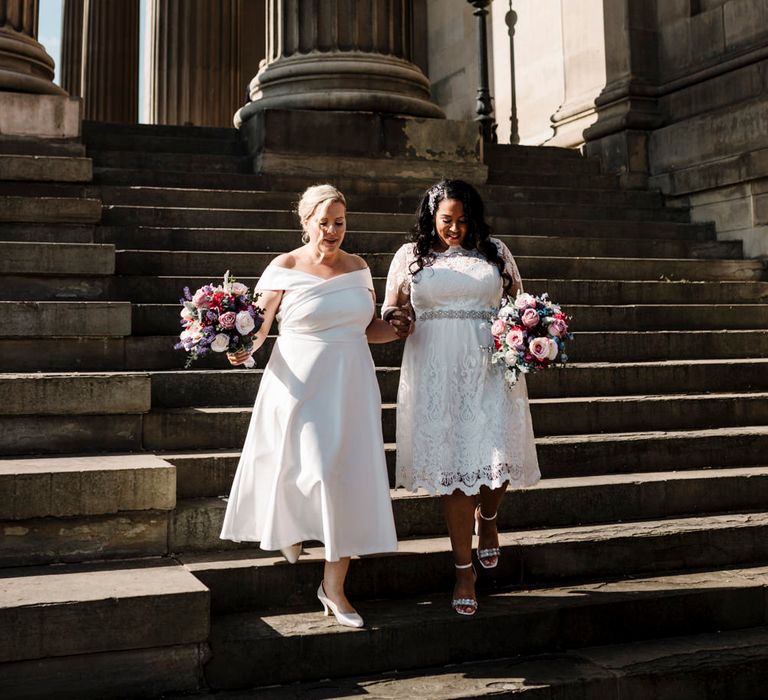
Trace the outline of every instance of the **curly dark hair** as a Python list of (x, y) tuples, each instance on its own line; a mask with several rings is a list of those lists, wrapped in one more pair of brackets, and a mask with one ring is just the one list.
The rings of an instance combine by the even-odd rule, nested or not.
[(462, 180), (444, 179), (429, 188), (424, 194), (417, 208), (417, 221), (412, 230), (411, 241), (415, 243), (416, 258), (411, 265), (410, 273), (414, 275), (424, 268), (432, 265), (436, 257), (433, 247), (439, 241), (435, 226), (435, 215), (441, 201), (445, 199), (460, 201), (463, 205), (464, 213), (467, 223), (467, 235), (462, 245), (465, 249), (478, 251), (488, 262), (497, 266), (501, 276), (505, 295), (509, 292), (514, 281), (505, 270), (505, 266), (497, 247), (490, 239), (491, 229), (484, 218), (484, 204), (479, 194), (472, 185)]

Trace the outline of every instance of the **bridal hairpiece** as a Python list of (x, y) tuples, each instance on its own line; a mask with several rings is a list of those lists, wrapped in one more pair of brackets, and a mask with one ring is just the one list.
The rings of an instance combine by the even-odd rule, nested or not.
[(428, 192), (428, 207), (431, 214), (434, 215), (436, 211), (438, 198), (443, 198), (445, 195), (445, 191), (444, 187), (439, 184), (435, 184), (437, 185), (432, 186)]

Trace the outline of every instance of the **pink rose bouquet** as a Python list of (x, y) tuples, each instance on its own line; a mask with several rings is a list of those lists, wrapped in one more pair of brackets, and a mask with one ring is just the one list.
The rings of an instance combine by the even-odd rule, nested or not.
[[(260, 295), (252, 293), (247, 286), (234, 280), (227, 271), (222, 285), (205, 285), (192, 294), (188, 287), (184, 287), (184, 296), (180, 301), (182, 305), (181, 316), (182, 331), (179, 342), (173, 347), (188, 352), (187, 368), (198, 358), (206, 355), (211, 351), (216, 353), (248, 351), (253, 347), (252, 337), (262, 325), (264, 310), (255, 304)], [(255, 363), (250, 357), (244, 366), (251, 368)]]
[(514, 385), (522, 374), (543, 370), (554, 364), (564, 365), (568, 359), (565, 353), (565, 341), (572, 338), (568, 325), (570, 319), (562, 310), (560, 306), (552, 302), (544, 292), (540, 297), (521, 292), (514, 300), (504, 298), (498, 312), (492, 320), (491, 329), (494, 344), (491, 360), (494, 364), (502, 363), (505, 367), (505, 379), (510, 387)]

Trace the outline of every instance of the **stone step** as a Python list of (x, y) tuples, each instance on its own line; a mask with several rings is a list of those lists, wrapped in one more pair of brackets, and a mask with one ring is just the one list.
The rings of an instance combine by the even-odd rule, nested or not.
[[(662, 330), (689, 330), (756, 329), (768, 326), (768, 305), (761, 304), (711, 305), (691, 304), (676, 306), (639, 305), (621, 306), (595, 306), (569, 305), (565, 308), (572, 319), (571, 327), (577, 331), (620, 331), (629, 327), (639, 331)], [(165, 333), (179, 326), (180, 305), (174, 304), (132, 304), (132, 330), (135, 335), (156, 335)]]
[(55, 657), (187, 645), (199, 645), (207, 640), (209, 628), (209, 593), (199, 581), (183, 567), (169, 562), (133, 561), (118, 567), (102, 565), (37, 568), (25, 571), (20, 577), (14, 570), (0, 572), (0, 664), (37, 661), (27, 664), (27, 683), (43, 682), (56, 694), (54, 678), (46, 677), (46, 665)]
[[(767, 278), (765, 264), (759, 260), (700, 259), (678, 258), (632, 258), (517, 256), (516, 262), (524, 279), (552, 277), (558, 279), (675, 280), (723, 281), (762, 281)], [(227, 269), (239, 278), (258, 277), (274, 257), (274, 253), (242, 252), (133, 250), (118, 250), (116, 254), (116, 273), (124, 275), (136, 274), (171, 275), (210, 275), (214, 279), (222, 276)], [(362, 253), (373, 275), (379, 277), (387, 275), (393, 255), (389, 253)]]
[[(502, 503), (498, 522), (500, 531), (536, 528), (548, 528), (639, 520), (649, 521), (667, 518), (762, 509), (768, 484), (768, 475), (764, 466), (748, 468), (713, 469), (639, 474), (627, 474), (545, 479), (534, 487), (509, 491)], [(241, 546), (219, 540), (226, 504), (225, 499), (231, 488), (234, 470), (201, 468), (200, 460), (168, 455), (168, 459), (177, 465), (177, 507), (174, 517), (174, 551), (232, 549), (247, 549), (252, 543)], [(395, 488), (392, 492), (394, 514), (399, 538), (422, 537), (445, 534), (445, 524), (438, 498), (414, 494)], [(270, 556), (267, 552), (260, 550), (243, 556), (247, 558)]]
[(515, 144), (503, 144), (493, 143), (483, 145), (483, 154), (485, 162), (494, 159), (501, 159), (514, 157), (531, 159), (537, 161), (553, 161), (560, 162), (564, 159), (569, 160), (582, 160), (586, 159), (578, 149), (553, 146), (534, 146)]
[(7, 338), (45, 338), (74, 336), (80, 338), (88, 336), (107, 337), (116, 337), (129, 336), (131, 332), (131, 311), (130, 304), (125, 302), (79, 301), (0, 301), (0, 314), (4, 319), (3, 335)]
[[(758, 303), (768, 300), (768, 282), (700, 281), (667, 281), (581, 280), (544, 279), (524, 278), (525, 289), (533, 293), (549, 292), (550, 296), (565, 306), (571, 301), (587, 304), (687, 304), (693, 299), (701, 303), (719, 303), (726, 299), (731, 303)], [(137, 303), (176, 303), (186, 285), (194, 290), (213, 280), (209, 277), (195, 276), (155, 276), (127, 275), (114, 278), (116, 299), (133, 301)], [(27, 292), (26, 286), (4, 284), (0, 278), (0, 288), (4, 298), (24, 297)], [(385, 277), (374, 278), (374, 287), (379, 300), (384, 299)], [(44, 280), (40, 278), (25, 278), (28, 285), (35, 284), (42, 286)], [(252, 286), (257, 282), (258, 278), (241, 277), (242, 282)], [(38, 293), (36, 288), (29, 293)]]
[(34, 275), (3, 274), (0, 278), (0, 299), (6, 300), (41, 301), (122, 301), (116, 287), (117, 279), (113, 276), (92, 276), (82, 277), (76, 276)]
[(88, 155), (92, 159), (94, 167), (104, 167), (155, 170), (185, 170), (221, 173), (246, 173), (252, 170), (250, 157), (244, 156), (197, 153), (164, 153), (124, 150), (102, 150), (88, 149)]
[(109, 137), (114, 137), (118, 142), (123, 139), (130, 139), (136, 137), (173, 137), (185, 140), (211, 139), (219, 143), (231, 141), (239, 141), (240, 137), (238, 130), (232, 127), (215, 127), (186, 125), (182, 126), (170, 125), (156, 125), (133, 123), (109, 123), (97, 121), (84, 120), (82, 126), (82, 139), (87, 145), (94, 139)]
[(295, 700), (299, 698), (343, 698), (363, 695), (371, 700), (390, 700), (394, 698), (429, 698), (435, 700), (511, 697), (542, 699), (597, 698), (604, 700), (648, 700), (698, 700), (719, 697), (725, 687), (729, 700), (756, 700), (755, 689), (768, 686), (768, 627), (758, 626), (752, 628), (593, 647), (499, 660), (467, 662), (461, 660), (444, 666), (296, 683), (248, 692), (227, 691), (197, 696), (201, 700), (244, 700), (255, 697), (271, 700)]
[[(269, 189), (264, 191), (242, 190), (196, 189), (130, 186), (100, 186), (97, 190), (105, 204), (148, 206), (166, 206), (200, 208), (262, 209), (293, 208), (298, 200), (299, 192)], [(587, 190), (564, 187), (508, 187), (481, 188), (488, 214), (503, 214), (506, 204), (522, 202), (573, 203), (658, 209), (664, 205), (660, 194), (652, 191), (624, 191), (617, 189)], [(379, 193), (362, 193), (352, 196), (349, 203), (356, 211), (380, 211), (410, 213), (415, 211), (421, 196), (421, 190), (401, 191), (391, 195)]]
[[(94, 167), (94, 182), (105, 185), (177, 187), (207, 189), (275, 189), (300, 193), (310, 185), (316, 184), (317, 178), (309, 179), (304, 175), (208, 173), (173, 170), (152, 170), (111, 167)], [(431, 179), (387, 180), (383, 178), (372, 180), (362, 178), (355, 180), (339, 176), (332, 179), (352, 203), (357, 193), (378, 192), (401, 193), (404, 188), (416, 187), (422, 191), (435, 182)], [(508, 184), (514, 186), (570, 187), (573, 183), (573, 175), (559, 172), (550, 173), (522, 170), (509, 177)], [(612, 175), (586, 173), (579, 176), (579, 187), (586, 189), (610, 189), (616, 186), (617, 178)]]
[[(661, 472), (673, 470), (724, 468), (759, 465), (763, 463), (764, 450), (768, 444), (768, 431), (764, 425), (710, 429), (543, 437), (537, 439), (537, 449), (540, 466), (544, 479), (630, 474), (640, 472)], [(181, 481), (190, 478), (196, 490), (203, 489), (209, 494), (215, 489), (224, 489), (216, 494), (226, 493), (239, 458), (238, 449), (163, 453), (163, 457), (178, 467)], [(391, 485), (395, 485), (394, 471), (395, 453), (394, 442), (385, 446)]]
[[(678, 240), (711, 241), (715, 239), (714, 229), (710, 224), (663, 222), (621, 222), (590, 220), (538, 218), (510, 218), (489, 217), (490, 225), (499, 236), (545, 236), (602, 238), (667, 239)], [(187, 223), (182, 224), (154, 219), (168, 219), (170, 215), (163, 212), (157, 215), (152, 215), (152, 208), (119, 207), (113, 206), (105, 209), (104, 230), (104, 236), (133, 236), (139, 228), (200, 231), (204, 230), (218, 232), (213, 235), (228, 236), (228, 230), (233, 230), (232, 236), (243, 230), (270, 230), (293, 231), (296, 241), (301, 233), (295, 213), (277, 210), (262, 211), (257, 219), (243, 224), (221, 218), (211, 222), (208, 226), (198, 221), (196, 215), (187, 217)], [(359, 232), (383, 232), (404, 234), (413, 226), (413, 217), (409, 215), (378, 214), (374, 215), (351, 211), (348, 216), (349, 230)], [(119, 233), (111, 230), (118, 227), (123, 228)], [(162, 231), (162, 235), (175, 235)]]
[(594, 475), (652, 471), (665, 471), (673, 469), (691, 469), (754, 465), (763, 462), (762, 456), (768, 448), (768, 428), (763, 425), (751, 426), (689, 430), (654, 431), (567, 436), (550, 436), (537, 439), (538, 455), (543, 474), (548, 478), (560, 478), (587, 474)]
[[(740, 629), (765, 624), (766, 610), (763, 588), (768, 582), (768, 569), (756, 568), (708, 571), (555, 587), (500, 592), (480, 597), (480, 614), (462, 621), (462, 635), (456, 635), (457, 615), (449, 608), (449, 593), (385, 602), (362, 602), (355, 604), (367, 623), (367, 629), (351, 631), (322, 616), (317, 603), (301, 612), (274, 611), (270, 614), (236, 613), (213, 618), (210, 639), (212, 657), (206, 668), (206, 679), (212, 689), (229, 689), (435, 665), (528, 654), (547, 650), (612, 644), (658, 637)], [(272, 658), (271, 664), (253, 664), (253, 658)]]
[[(668, 258), (743, 258), (742, 243), (738, 241), (696, 241), (646, 238), (639, 239), (583, 238), (556, 236), (520, 236), (499, 235), (515, 256), (530, 255)], [(101, 242), (110, 243), (124, 249), (165, 250), (180, 250), (285, 252), (298, 244), (299, 232), (295, 229), (270, 230), (266, 229), (206, 229), (107, 226), (98, 228), (97, 235)], [(355, 253), (384, 253), (394, 251), (407, 242), (409, 236), (402, 232), (350, 231), (345, 233), (344, 248)]]
[(98, 199), (7, 196), (0, 196), (0, 222), (31, 223), (61, 223), (66, 224), (79, 223), (84, 224), (97, 223), (101, 219), (102, 209), (101, 203)]
[[(605, 435), (654, 430), (673, 430), (768, 425), (768, 393), (724, 394), (703, 394), (535, 399), (531, 400), (531, 412), (536, 436), (576, 435), (591, 434), (599, 429)], [(216, 407), (189, 407), (174, 409), (154, 409), (143, 417), (143, 447), (149, 451), (189, 449), (210, 450), (241, 447), (251, 418), (251, 407), (220, 406)], [(395, 441), (395, 405), (385, 402), (382, 411), (384, 441)]]
[(18, 223), (18, 224), (3, 222), (0, 226), (0, 241), (66, 243), (94, 243), (94, 226), (61, 224), (57, 223)]
[[(612, 224), (612, 230), (620, 229), (624, 223), (636, 226), (642, 223), (646, 236), (651, 226), (654, 237), (664, 237), (656, 234), (656, 223), (688, 223), (688, 213), (682, 210), (609, 207), (584, 204), (553, 205), (548, 203), (509, 203), (500, 206), (498, 213), (490, 215), (487, 220), (494, 230), (503, 234), (515, 233), (520, 224), (511, 222), (516, 219), (544, 219), (551, 222), (545, 235), (568, 235), (566, 226), (564, 231), (558, 225), (558, 221), (576, 219), (586, 223), (590, 236), (600, 235), (588, 226), (590, 221), (600, 221), (602, 225)], [(298, 228), (295, 215), (286, 210), (265, 210), (217, 208), (159, 207), (128, 205), (104, 205), (103, 222), (109, 225), (244, 228)], [(414, 223), (414, 215), (383, 212), (374, 214), (350, 211), (346, 220), (351, 230), (384, 230), (409, 231)], [(364, 226), (363, 220), (371, 222)]]
[(115, 274), (115, 248), (112, 244), (16, 242), (0, 241), (0, 274), (31, 275), (59, 275), (98, 276)]
[[(0, 566), (22, 566), (68, 561), (79, 561), (118, 557), (166, 555), (171, 514), (176, 504), (176, 469), (169, 463), (151, 454), (105, 455), (73, 457), (0, 459), (0, 492), (3, 496), (0, 506)], [(97, 443), (102, 450), (109, 449), (106, 443)]]
[(69, 138), (57, 138), (11, 137), (3, 136), (0, 140), (0, 154), (9, 155), (70, 157), (77, 158), (85, 156), (85, 146), (77, 140)]
[[(0, 355), (3, 359), (0, 371), (13, 372), (44, 371), (107, 371), (124, 370), (137, 371), (182, 369), (187, 355), (172, 348), (179, 338), (175, 335), (153, 336), (133, 336), (123, 338), (92, 338), (79, 336), (51, 338), (0, 338)], [(732, 330), (716, 331), (614, 332), (610, 333), (578, 332), (569, 344), (568, 350), (571, 361), (583, 363), (604, 362), (637, 362), (664, 361), (671, 357), (681, 360), (732, 359), (747, 359), (768, 356), (768, 331)], [(389, 367), (400, 365), (403, 344), (396, 342), (371, 347), (376, 366)], [(224, 357), (211, 356), (198, 361), (195, 368), (230, 368)], [(274, 339), (269, 338), (255, 356), (259, 366), (265, 366)]]
[(0, 181), (46, 181), (69, 182), (90, 182), (93, 176), (92, 163), (89, 158), (39, 155), (1, 155), (0, 160)]
[(175, 154), (183, 155), (192, 154), (231, 155), (243, 157), (247, 155), (247, 149), (245, 143), (238, 139), (238, 134), (228, 135), (224, 138), (212, 138), (208, 136), (186, 136), (136, 133), (128, 134), (121, 134), (104, 132), (87, 134), (86, 143), (88, 153), (95, 152), (139, 152), (168, 155)]
[[(768, 391), (768, 359), (665, 361), (648, 363), (572, 364), (564, 371), (537, 373), (526, 378), (529, 397), (536, 398), (611, 396), (642, 394)], [(181, 408), (187, 406), (210, 406), (252, 405), (263, 373), (260, 369), (243, 371), (239, 369), (205, 370), (191, 369), (122, 375), (69, 375), (76, 381), (90, 382), (91, 376), (124, 377), (128, 380), (150, 378), (152, 406), (156, 408)], [(383, 402), (396, 402), (399, 377), (399, 367), (378, 367), (376, 371)], [(40, 376), (42, 381), (59, 375), (11, 375), (18, 377)], [(58, 383), (50, 388), (65, 392), (66, 383)], [(61, 394), (50, 392), (51, 401), (56, 401)]]
[(45, 373), (28, 374), (0, 373), (0, 416), (19, 415), (62, 415), (66, 416), (87, 415), (142, 413), (149, 411), (151, 406), (151, 378), (149, 374), (129, 373)]
[[(729, 566), (745, 566), (765, 562), (768, 545), (762, 541), (768, 533), (768, 513), (750, 512), (633, 522), (623, 522), (500, 532), (499, 544), (502, 551), (498, 567), (491, 572), (480, 571), (480, 586), (488, 590), (491, 581), (496, 588), (530, 587), (569, 581), (588, 581)], [(209, 589), (214, 614), (251, 610), (273, 611), (303, 605), (312, 606), (322, 573), (323, 547), (305, 544), (305, 553), (295, 566), (288, 566), (281, 555), (260, 550), (241, 550), (236, 554), (203, 553), (182, 555), (181, 560)], [(404, 539), (399, 534), (398, 553), (356, 558), (346, 591), (352, 600), (407, 597), (444, 590), (454, 561), (448, 536)], [(179, 552), (183, 537), (174, 532), (171, 550)], [(226, 505), (222, 498), (217, 500), (221, 521)], [(210, 534), (215, 546), (220, 524)], [(435, 523), (443, 534), (445, 527), (438, 517)]]

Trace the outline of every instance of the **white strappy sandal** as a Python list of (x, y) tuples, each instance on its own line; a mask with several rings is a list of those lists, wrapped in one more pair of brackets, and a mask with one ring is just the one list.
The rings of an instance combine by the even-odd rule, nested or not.
[[(451, 606), (457, 614), (464, 616), (472, 616), (476, 614), (478, 607), (478, 601), (474, 598), (456, 598), (451, 601)], [(473, 564), (470, 562), (469, 564), (463, 565), (454, 564), (456, 569), (465, 569), (472, 568), (476, 580), (477, 576)], [(470, 611), (464, 611), (460, 608), (468, 608)]]
[[(499, 547), (480, 549), (478, 544), (477, 557), (480, 564), (484, 569), (492, 569), (497, 567), (501, 551)], [(495, 520), (497, 516), (497, 512), (488, 518), (482, 514), (481, 506), (479, 504), (475, 510), (475, 534), (479, 536), (480, 523), (480, 519), (487, 522)]]

